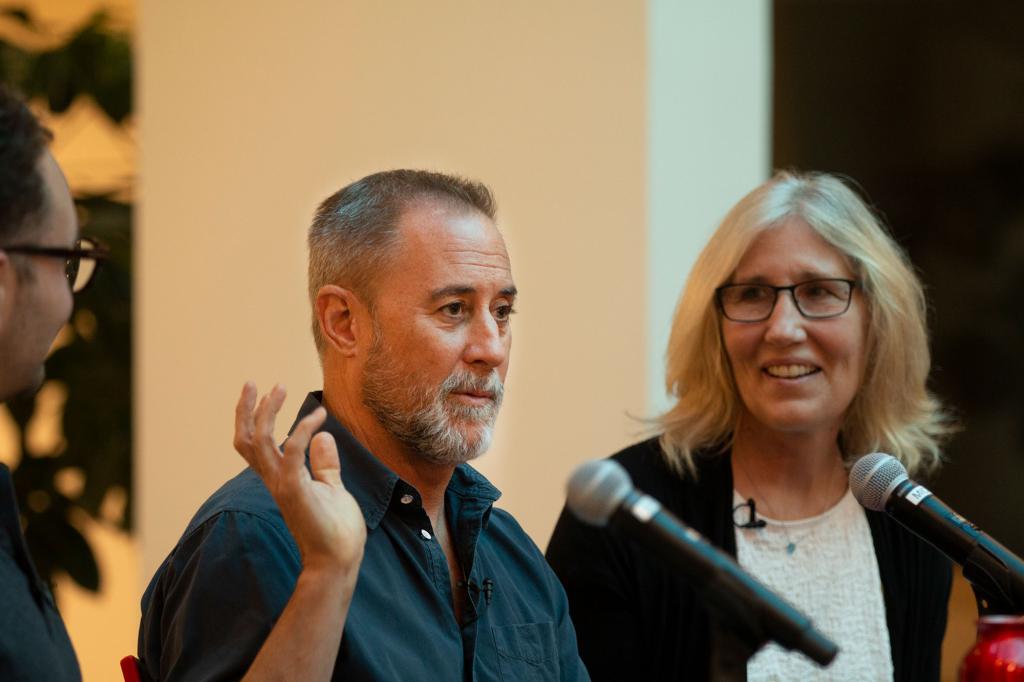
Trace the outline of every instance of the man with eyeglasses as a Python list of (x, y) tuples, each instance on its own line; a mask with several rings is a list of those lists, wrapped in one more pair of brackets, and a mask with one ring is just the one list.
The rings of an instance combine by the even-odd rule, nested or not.
[[(47, 148), (49, 134), (20, 100), (0, 85), (0, 403), (39, 388), (44, 377), (43, 364), (53, 341), (72, 311), (72, 294), (85, 288), (106, 252), (97, 242), (79, 237), (76, 211), (64, 176)], [(77, 659), (49, 591), (36, 573), (23, 538), (10, 472), (6, 466), (0, 463), (0, 680), (80, 680)]]
[[(79, 237), (75, 207), (66, 180), (47, 146), (50, 136), (21, 100), (0, 84), (0, 402), (38, 390), (44, 379), (44, 362), (54, 339), (72, 312), (72, 294), (84, 290), (109, 251), (95, 240)], [(74, 650), (49, 590), (36, 573), (21, 531), (20, 518), (9, 469), (0, 463), (0, 682), (43, 681), (52, 682), (81, 681), (81, 674)], [(322, 610), (344, 580), (334, 577), (318, 582), (302, 581), (244, 679), (327, 679), (341, 636), (329, 627), (318, 627), (312, 614)], [(289, 530), (305, 547), (323, 544), (341, 511), (319, 507), (312, 481), (295, 478), (274, 488), (290, 501)], [(293, 432), (288, 451), (298, 448), (300, 458), (313, 433), (308, 421)]]

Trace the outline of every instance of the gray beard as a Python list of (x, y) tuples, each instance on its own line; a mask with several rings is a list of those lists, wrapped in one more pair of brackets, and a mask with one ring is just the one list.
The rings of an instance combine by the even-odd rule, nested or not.
[[(491, 444), (494, 424), (503, 398), (503, 386), (495, 370), (483, 378), (468, 372), (454, 372), (435, 388), (409, 385), (409, 376), (396, 371), (388, 361), (391, 356), (378, 337), (372, 347), (367, 361), (362, 389), (362, 401), (389, 433), (425, 459), (433, 463), (453, 466), (467, 462), (483, 454)], [(494, 397), (491, 404), (482, 406), (456, 404), (449, 400), (450, 393), (468, 390), (491, 392)], [(469, 435), (459, 428), (459, 422), (472, 427)]]

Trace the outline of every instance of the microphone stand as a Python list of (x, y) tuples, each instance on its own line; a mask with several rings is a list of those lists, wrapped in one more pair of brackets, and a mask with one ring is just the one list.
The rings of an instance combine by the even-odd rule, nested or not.
[[(747, 682), (747, 663), (769, 639), (762, 634), (757, 634), (759, 629), (751, 619), (745, 616), (741, 605), (733, 605), (732, 608), (716, 609), (711, 610), (711, 653), (709, 679), (724, 682)], [(733, 507), (733, 524), (738, 528), (760, 529), (766, 525), (765, 521), (758, 519), (754, 499), (748, 499), (746, 503), (742, 503)], [(736, 517), (744, 506), (749, 511), (745, 522), (738, 521)]]
[(719, 618), (712, 617), (711, 622), (711, 640), (712, 648), (709, 675), (710, 680), (725, 682), (747, 682), (747, 664), (749, 660), (767, 641), (766, 639), (759, 641), (741, 635), (737, 629), (726, 626)]

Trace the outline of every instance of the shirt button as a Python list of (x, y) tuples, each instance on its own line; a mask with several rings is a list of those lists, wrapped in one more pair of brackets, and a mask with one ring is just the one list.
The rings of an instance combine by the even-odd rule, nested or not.
[(426, 540), (430, 540), (432, 537), (430, 533), (426, 530), (421, 529), (420, 533), (422, 537)]
[(403, 504), (407, 505), (411, 503), (414, 499), (411, 494), (405, 494), (401, 496), (400, 501)]

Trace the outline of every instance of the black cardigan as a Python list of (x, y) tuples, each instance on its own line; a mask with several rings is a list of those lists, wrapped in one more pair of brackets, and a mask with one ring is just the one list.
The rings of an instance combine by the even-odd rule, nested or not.
[[(687, 581), (633, 542), (614, 532), (583, 524), (564, 508), (547, 549), (547, 558), (566, 589), (582, 658), (594, 680), (697, 680), (709, 678), (711, 644), (710, 618)], [(895, 680), (938, 680), (952, 575), (950, 562), (940, 553), (880, 512), (867, 511), (883, 592)], [(733, 486), (729, 456), (697, 456), (698, 477), (680, 478), (667, 467), (656, 438), (633, 445), (611, 457), (625, 467), (637, 488), (659, 500), (664, 507), (731, 555), (737, 555), (732, 518)]]

